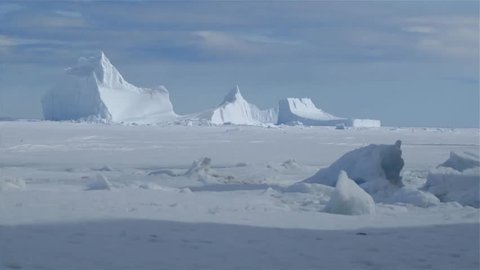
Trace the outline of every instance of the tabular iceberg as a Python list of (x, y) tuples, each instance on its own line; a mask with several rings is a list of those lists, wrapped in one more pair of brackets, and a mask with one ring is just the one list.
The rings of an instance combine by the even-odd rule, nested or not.
[(176, 118), (168, 91), (163, 85), (153, 89), (137, 87), (127, 82), (119, 72), (111, 63), (104, 53), (100, 51), (98, 55), (86, 58), (80, 58), (75, 66), (66, 69), (67, 79), (65, 83), (56, 86), (44, 95), (42, 102), (44, 118), (48, 120), (95, 120), (108, 122), (149, 124), (172, 120)]
[(279, 101), (278, 124), (286, 124), (290, 125), (295, 124), (300, 124), (314, 126), (335, 126), (339, 125), (355, 127), (380, 127), (381, 124), (379, 120), (367, 119), (353, 119), (338, 117), (323, 111), (315, 106), (311, 99), (307, 98), (287, 98)]

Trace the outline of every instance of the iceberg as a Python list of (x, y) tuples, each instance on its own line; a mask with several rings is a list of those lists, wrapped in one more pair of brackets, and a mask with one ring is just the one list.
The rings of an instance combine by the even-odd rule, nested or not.
[(278, 119), (277, 124), (295, 125), (300, 124), (311, 126), (338, 126), (361, 127), (380, 127), (382, 123), (378, 120), (368, 119), (353, 119), (338, 117), (328, 113), (316, 107), (312, 100), (309, 98), (287, 98), (279, 101)]
[(162, 85), (155, 88), (141, 88), (133, 85), (126, 81), (120, 73), (111, 63), (104, 53), (100, 52), (97, 56), (80, 58), (75, 66), (66, 68), (66, 82), (56, 86), (46, 93), (42, 99), (42, 103), (44, 119), (56, 121), (69, 120), (92, 120), (119, 123), (128, 123), (149, 124), (173, 120), (176, 116), (170, 99), (168, 90)]
[(254, 125), (273, 124), (277, 122), (277, 111), (274, 109), (261, 110), (256, 105), (252, 104), (245, 100), (241, 93), (238, 84), (226, 95), (222, 103), (216, 107), (199, 113), (187, 116), (183, 119), (188, 120), (201, 122), (207, 122), (216, 125), (234, 124), (235, 125)]

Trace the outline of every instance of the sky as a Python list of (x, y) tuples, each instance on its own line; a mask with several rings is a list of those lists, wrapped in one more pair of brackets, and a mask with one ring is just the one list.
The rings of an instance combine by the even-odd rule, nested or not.
[(287, 97), (309, 97), (322, 109), (337, 116), (380, 119), (385, 126), (479, 127), (479, 1), (160, 1), (4, 1), (0, 1), (0, 117), (27, 118), (42, 118), (41, 99), (43, 94), (64, 78), (64, 68), (75, 64), (79, 57), (88, 56), (102, 50), (127, 80), (135, 85), (146, 87), (164, 85), (168, 88), (176, 112), (180, 114), (192, 113), (216, 106), (233, 86), (238, 84), (244, 97), (261, 108), (276, 107), (278, 100)]

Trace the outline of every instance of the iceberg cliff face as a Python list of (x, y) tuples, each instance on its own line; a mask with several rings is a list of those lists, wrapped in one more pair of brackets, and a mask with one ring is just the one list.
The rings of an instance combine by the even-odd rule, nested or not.
[(215, 108), (191, 116), (189, 118), (207, 121), (215, 125), (231, 124), (244, 125), (259, 125), (268, 123), (275, 124), (277, 117), (277, 113), (275, 109), (261, 110), (253, 104), (246, 101), (241, 94), (238, 86), (236, 86), (226, 95), (222, 103)]
[(315, 106), (311, 99), (307, 98), (287, 98), (279, 101), (278, 119), (277, 124), (301, 124), (313, 126), (335, 126), (339, 125), (357, 127), (380, 127), (380, 120), (364, 119), (353, 119), (338, 117), (323, 111)]
[(103, 52), (96, 56), (85, 58), (80, 58), (77, 65), (66, 69), (69, 78), (66, 83), (58, 85), (45, 94), (42, 100), (43, 111), (45, 120), (72, 120), (91, 119), (107, 121), (145, 124), (173, 120), (176, 116), (169, 98), (169, 94), (166, 88), (162, 86), (153, 89), (137, 87), (127, 82), (119, 72), (110, 62)]

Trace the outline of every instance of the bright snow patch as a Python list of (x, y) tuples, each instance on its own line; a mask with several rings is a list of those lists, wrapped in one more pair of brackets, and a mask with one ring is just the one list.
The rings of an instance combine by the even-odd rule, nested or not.
[(76, 66), (66, 69), (67, 77), (66, 83), (58, 85), (45, 94), (42, 100), (44, 119), (49, 120), (92, 120), (147, 124), (173, 120), (176, 116), (169, 98), (169, 93), (165, 87), (161, 86), (153, 89), (137, 87), (127, 82), (102, 51), (99, 55), (86, 58), (80, 58)]
[(452, 201), (458, 202), (464, 205), (468, 205), (476, 207), (480, 207), (480, 200), (479, 196), (480, 188), (480, 169), (478, 156), (471, 153), (461, 153), (451, 152), (450, 157), (447, 161), (441, 164), (435, 169), (431, 170), (428, 174), (425, 189), (437, 196), (440, 200), (445, 202)]
[(324, 211), (337, 214), (352, 215), (375, 214), (375, 204), (373, 198), (361, 188), (352, 180), (350, 179), (345, 171), (341, 171), (338, 177), (335, 189), (332, 195), (330, 200), (326, 206)]

